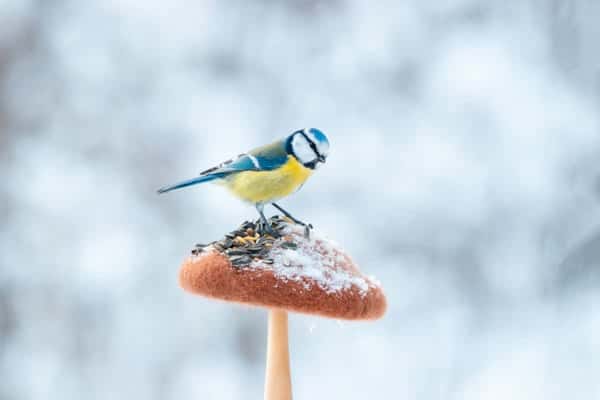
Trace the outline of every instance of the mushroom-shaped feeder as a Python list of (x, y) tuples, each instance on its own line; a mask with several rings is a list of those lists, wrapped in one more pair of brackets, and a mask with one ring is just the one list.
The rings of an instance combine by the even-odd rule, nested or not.
[(348, 255), (335, 243), (286, 219), (275, 216), (268, 221), (280, 237), (275, 238), (268, 234), (262, 235), (258, 233), (258, 223), (246, 222), (220, 240), (207, 245), (197, 245), (192, 254), (182, 265), (179, 277), (181, 287), (192, 293), (212, 298), (269, 308), (265, 394), (265, 400), (280, 400), (291, 399), (291, 383), (289, 363), (287, 311), (296, 312), (346, 320), (373, 320), (382, 317), (386, 308), (386, 300), (378, 280), (361, 273)]

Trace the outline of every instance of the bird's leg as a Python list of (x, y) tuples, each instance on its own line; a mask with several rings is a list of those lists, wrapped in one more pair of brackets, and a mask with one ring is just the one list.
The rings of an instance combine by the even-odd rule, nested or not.
[(312, 227), (312, 225), (311, 224), (307, 224), (299, 220), (294, 217), (288, 212), (280, 206), (275, 203), (271, 203), (272, 205), (280, 211), (287, 217), (293, 221), (295, 223), (303, 226), (307, 226), (307, 225)]
[(305, 227), (305, 231), (304, 235), (308, 238), (310, 234), (310, 229), (314, 229), (313, 228), (312, 224), (308, 223), (308, 224), (301, 221), (292, 216), (292, 215), (280, 206), (275, 203), (270, 203), (281, 212), (295, 223)]
[(264, 205), (265, 204), (257, 203), (256, 208), (260, 216), (261, 221), (258, 226), (258, 232), (262, 234), (263, 233), (267, 233), (273, 237), (277, 238), (281, 236), (276, 232), (275, 232), (263, 213)]

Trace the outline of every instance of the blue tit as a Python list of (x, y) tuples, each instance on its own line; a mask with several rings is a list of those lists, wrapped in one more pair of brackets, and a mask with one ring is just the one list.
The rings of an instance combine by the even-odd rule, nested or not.
[(325, 163), (329, 150), (329, 142), (325, 134), (317, 129), (311, 128), (296, 131), (287, 137), (268, 145), (254, 149), (235, 158), (224, 162), (217, 166), (204, 171), (197, 177), (161, 188), (158, 192), (163, 193), (201, 183), (208, 182), (214, 182), (223, 185), (232, 193), (243, 201), (254, 204), (259, 214), (262, 225), (269, 234), (277, 236), (268, 223), (263, 212), (265, 204), (271, 204), (296, 223), (306, 226), (274, 202), (299, 190), (321, 163)]

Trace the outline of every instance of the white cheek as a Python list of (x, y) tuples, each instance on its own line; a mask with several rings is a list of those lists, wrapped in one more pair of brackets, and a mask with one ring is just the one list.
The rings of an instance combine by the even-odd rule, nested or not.
[(301, 138), (295, 138), (292, 144), (294, 152), (296, 156), (301, 163), (308, 163), (314, 161), (316, 157), (315, 156), (314, 152), (310, 146), (306, 141), (306, 140), (300, 137)]
[(319, 143), (318, 148), (319, 153), (324, 156), (327, 157), (329, 153), (329, 144), (327, 143), (322, 143)]

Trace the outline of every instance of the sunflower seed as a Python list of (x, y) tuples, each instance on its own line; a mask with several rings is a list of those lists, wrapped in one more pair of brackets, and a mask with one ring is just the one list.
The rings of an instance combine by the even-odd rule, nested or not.
[(262, 251), (263, 249), (263, 247), (261, 246), (250, 246), (246, 249), (250, 252), (253, 253), (258, 253)]
[(248, 251), (246, 249), (242, 248), (235, 248), (237, 249), (232, 249), (227, 252), (228, 255), (231, 256), (240, 256), (247, 255), (248, 253)]
[(232, 265), (236, 266), (243, 265), (247, 265), (252, 262), (252, 259), (248, 256), (235, 256), (230, 258)]
[(255, 228), (254, 223), (250, 222), (251, 221), (246, 221), (245, 223), (240, 226), (240, 227), (242, 230), (253, 229)]
[(291, 249), (296, 250), (298, 246), (297, 245), (296, 243), (292, 242), (283, 242), (281, 245), (281, 247), (287, 249)]

